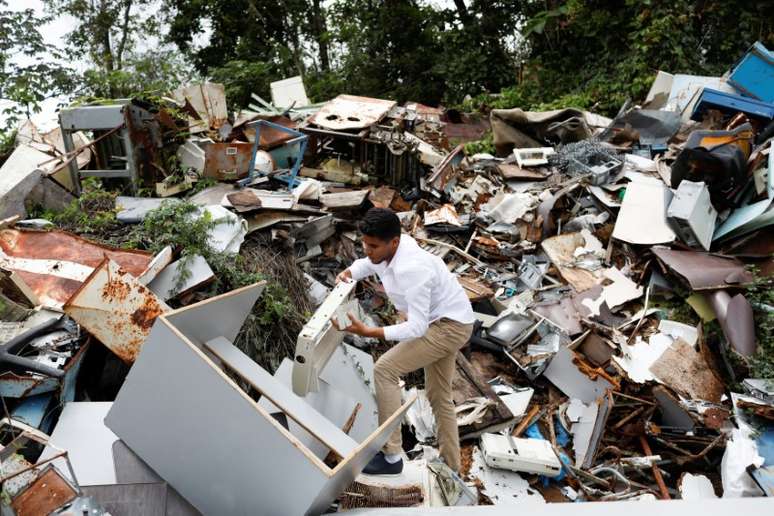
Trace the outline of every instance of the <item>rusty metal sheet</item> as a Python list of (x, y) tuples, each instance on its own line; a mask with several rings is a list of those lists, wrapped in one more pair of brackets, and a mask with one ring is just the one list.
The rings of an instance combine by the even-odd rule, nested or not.
[(752, 282), (753, 278), (751, 273), (745, 270), (743, 263), (736, 259), (712, 255), (708, 253), (673, 250), (662, 247), (655, 247), (651, 250), (669, 269), (686, 280), (693, 290), (721, 289), (732, 286), (737, 286)]
[(100, 245), (74, 235), (61, 231), (29, 231), (10, 229), (0, 230), (0, 266), (18, 273), (44, 306), (59, 307), (75, 293), (89, 274), (99, 265), (106, 256), (117, 263), (130, 274), (138, 276), (147, 268), (153, 256), (148, 252), (123, 250)]
[(360, 129), (368, 127), (378, 122), (397, 104), (393, 101), (355, 96), (342, 94), (325, 104), (309, 121), (315, 125), (332, 130)]
[(449, 140), (457, 142), (464, 143), (481, 140), (490, 128), (488, 121), (480, 121), (476, 123), (446, 123), (442, 128), (443, 133)]
[(55, 467), (49, 465), (36, 479), (14, 498), (11, 504), (17, 516), (36, 516), (50, 513), (78, 496), (77, 489), (61, 475)]
[(233, 142), (231, 143), (214, 143), (208, 144), (205, 148), (205, 166), (203, 176), (214, 178), (220, 181), (235, 180), (247, 177), (250, 162), (252, 155), (252, 143)]
[(157, 316), (171, 309), (151, 291), (109, 258), (105, 258), (64, 306), (64, 312), (85, 328), (125, 362), (133, 363), (146, 339)]
[(426, 211), (424, 214), (424, 225), (426, 226), (444, 223), (456, 226), (462, 226), (462, 223), (453, 204), (445, 204), (436, 210)]

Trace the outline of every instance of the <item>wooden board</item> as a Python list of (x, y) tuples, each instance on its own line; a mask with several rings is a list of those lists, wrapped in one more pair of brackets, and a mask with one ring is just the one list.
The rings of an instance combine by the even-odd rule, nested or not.
[(477, 436), (486, 431), (494, 431), (511, 423), (515, 418), (514, 416), (487, 382), (478, 374), (473, 366), (462, 353), (457, 353), (456, 368), (453, 381), (453, 395), (455, 404), (459, 405), (472, 398), (485, 397), (493, 401), (495, 405), (487, 411), (482, 420), (478, 423), (458, 428), (461, 438)]

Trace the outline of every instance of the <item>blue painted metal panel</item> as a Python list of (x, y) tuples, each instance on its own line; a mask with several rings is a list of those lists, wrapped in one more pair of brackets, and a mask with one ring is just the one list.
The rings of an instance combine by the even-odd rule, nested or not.
[(0, 396), (12, 398), (19, 398), (54, 391), (59, 387), (59, 383), (58, 379), (47, 377), (34, 377), (27, 375), (18, 375), (11, 372), (7, 372), (0, 375)]
[(33, 396), (28, 396), (23, 400), (12, 410), (11, 414), (13, 418), (49, 434), (53, 421), (53, 413), (48, 409), (54, 396), (50, 393)]
[(84, 356), (89, 344), (85, 343), (65, 365), (65, 376), (61, 379), (47, 377), (40, 375), (19, 375), (10, 371), (0, 374), (0, 396), (12, 398), (22, 398), (55, 391), (61, 388), (60, 395), (61, 401), (73, 401), (75, 396), (75, 386), (78, 373)]
[(769, 51), (762, 43), (756, 42), (747, 53), (734, 67), (729, 78), (729, 83), (746, 95), (770, 103), (774, 103), (774, 52)]
[(732, 114), (738, 112), (744, 112), (748, 117), (768, 122), (774, 118), (774, 105), (738, 95), (726, 93), (708, 88), (704, 88), (692, 112), (691, 119), (697, 121), (701, 121), (704, 114), (707, 110), (713, 109)]

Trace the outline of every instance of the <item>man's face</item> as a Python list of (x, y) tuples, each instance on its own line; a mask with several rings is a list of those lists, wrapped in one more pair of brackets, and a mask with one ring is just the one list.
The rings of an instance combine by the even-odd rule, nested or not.
[(383, 240), (373, 236), (363, 235), (362, 240), (365, 253), (372, 263), (377, 264), (387, 260), (391, 259), (397, 249), (399, 242), (399, 238), (396, 237), (388, 241)]

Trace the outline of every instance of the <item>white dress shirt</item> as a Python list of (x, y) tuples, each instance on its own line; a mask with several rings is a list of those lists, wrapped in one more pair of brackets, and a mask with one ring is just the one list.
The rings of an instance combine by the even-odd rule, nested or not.
[(454, 274), (449, 271), (442, 259), (420, 248), (414, 239), (407, 235), (402, 235), (396, 252), (390, 261), (374, 264), (367, 258), (357, 259), (349, 268), (353, 280), (357, 281), (370, 275), (377, 274), (389, 298), (397, 310), (407, 313), (407, 320), (399, 324), (384, 327), (384, 339), (402, 341), (420, 337), (425, 334), (430, 323), (442, 318), (446, 318), (470, 325), (475, 319), (469, 299)]

